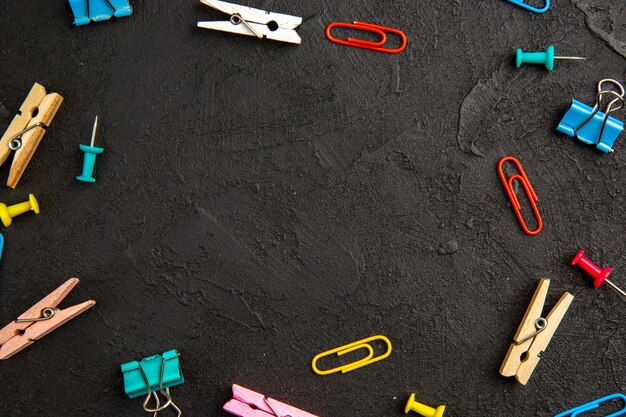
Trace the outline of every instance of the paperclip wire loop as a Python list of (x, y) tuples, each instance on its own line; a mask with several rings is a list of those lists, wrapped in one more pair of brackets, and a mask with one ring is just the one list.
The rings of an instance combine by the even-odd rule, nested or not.
[(543, 13), (547, 11), (550, 6), (550, 0), (545, 0), (545, 5), (541, 8), (536, 7), (525, 3), (524, 1), (520, 0), (507, 0), (507, 1), (532, 12), (537, 13)]
[[(334, 22), (329, 24), (326, 28), (325, 34), (329, 41), (339, 44), (386, 53), (395, 54), (402, 52), (406, 48), (407, 42), (406, 35), (401, 31), (396, 29), (363, 22), (355, 21), (354, 23)], [(338, 39), (331, 35), (331, 30), (336, 27), (354, 29), (366, 32), (370, 32), (378, 35), (382, 38), (378, 41), (369, 41), (361, 39), (347, 38), (349, 39)], [(383, 47), (387, 40), (387, 33), (394, 33), (401, 37), (401, 44), (398, 48), (392, 49)]]
[[(313, 359), (311, 365), (314, 372), (319, 375), (326, 375), (338, 372), (346, 373), (381, 360), (386, 358), (392, 353), (392, 346), (390, 340), (386, 337), (382, 335), (377, 335), (341, 346), (316, 355)], [(367, 356), (354, 362), (327, 370), (320, 370), (317, 366), (317, 361), (321, 358), (335, 354), (339, 356), (356, 351), (362, 349), (367, 350)], [(383, 340), (387, 346), (387, 351), (380, 356), (374, 357), (374, 350), (370, 344), (367, 343), (376, 340)]]
[[(542, 230), (543, 222), (536, 204), (538, 198), (528, 178), (519, 161), (514, 156), (508, 156), (501, 159), (498, 164), (498, 170), (500, 178), (520, 224), (525, 233), (532, 236), (537, 234)], [(513, 185), (516, 180), (521, 183), (527, 195), (537, 221), (537, 226), (534, 230), (530, 230), (526, 224), (521, 213), (521, 206), (515, 192)], [(503, 164), (508, 161), (513, 162), (516, 166), (520, 174), (514, 174), (507, 179), (503, 171)]]
[(576, 417), (589, 411), (594, 410), (599, 408), (601, 403), (610, 401), (616, 399), (621, 399), (624, 403), (624, 408), (604, 417), (616, 417), (621, 416), (626, 414), (626, 396), (619, 393), (615, 393), (592, 401), (556, 415), (555, 417)]

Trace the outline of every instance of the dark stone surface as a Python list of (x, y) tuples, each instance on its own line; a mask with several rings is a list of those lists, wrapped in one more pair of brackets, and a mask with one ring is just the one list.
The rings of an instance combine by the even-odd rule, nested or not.
[[(503, 1), (261, 1), (250, 5), (305, 17), (299, 31), (304, 44), (295, 46), (197, 29), (194, 22), (224, 17), (194, 1), (134, 1), (134, 16), (75, 29), (67, 1), (5, 1), (0, 8), (0, 126), (6, 127), (35, 80), (66, 98), (17, 190), (2, 189), (0, 202), (19, 202), (31, 191), (41, 200), (42, 214), (22, 216), (7, 230), (0, 282), (0, 323), (7, 323), (72, 275), (83, 279), (64, 305), (94, 297), (98, 306), (0, 365), (0, 416), (142, 416), (141, 401), (124, 396), (119, 364), (173, 348), (179, 349), (187, 382), (171, 391), (187, 416), (222, 416), (231, 383), (238, 383), (324, 417), (400, 415), (410, 392), (429, 405), (447, 404), (446, 417), (548, 416), (605, 394), (626, 390), (626, 304), (607, 288), (596, 290), (567, 261), (582, 247), (599, 264), (615, 267), (615, 280), (626, 287), (624, 202), (626, 138), (622, 134), (612, 155), (605, 155), (554, 131), (571, 97), (590, 102), (600, 78), (624, 80), (626, 49), (626, 10), (623, 0), (556, 0), (546, 15), (534, 15)], [(568, 290), (576, 299), (526, 387), (498, 375), (498, 369), (540, 277), (552, 278), (547, 308)], [(497, 159), (510, 154), (520, 158), (539, 196), (545, 227), (536, 238), (522, 235), (496, 174)], [(309, 360), (320, 351), (381, 332), (391, 338), (395, 353), (384, 361), (346, 375), (315, 376)], [(393, 56), (330, 44), (322, 34), (327, 23), (356, 19), (402, 28), (410, 38), (406, 52)], [(540, 50), (553, 43), (558, 54), (588, 56), (587, 62), (558, 62), (554, 73), (535, 66), (513, 69), (513, 49)], [(102, 118), (98, 144), (107, 149), (97, 160), (96, 185), (75, 182), (83, 161), (77, 144), (87, 142), (94, 114)]]

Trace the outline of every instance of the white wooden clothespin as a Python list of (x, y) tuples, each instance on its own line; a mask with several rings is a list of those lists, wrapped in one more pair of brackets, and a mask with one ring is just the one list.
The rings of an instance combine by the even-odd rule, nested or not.
[(47, 94), (45, 88), (36, 82), (20, 108), (20, 114), (16, 115), (0, 140), (0, 165), (4, 164), (14, 149), (15, 153), (7, 182), (7, 186), (15, 188), (31, 159), (49, 126), (57, 112), (63, 100), (62, 96), (56, 93)]
[(302, 22), (302, 18), (285, 14), (275, 13), (253, 8), (229, 3), (217, 0), (200, 0), (201, 3), (218, 10), (231, 16), (228, 21), (202, 21), (197, 23), (198, 27), (250, 36), (255, 36), (261, 39), (265, 38), (273, 40), (295, 44), (301, 44), (301, 39), (295, 30)]
[(95, 305), (95, 301), (91, 300), (63, 309), (56, 308), (79, 282), (79, 278), (71, 278), (16, 319), (0, 330), (0, 360), (7, 359), (14, 355), (72, 319)]
[(537, 288), (500, 369), (500, 374), (509, 377), (515, 376), (517, 381), (525, 385), (539, 362), (541, 355), (547, 347), (560, 323), (568, 309), (574, 297), (568, 291), (563, 294), (555, 306), (545, 318), (541, 316), (549, 286), (550, 279), (542, 279)]

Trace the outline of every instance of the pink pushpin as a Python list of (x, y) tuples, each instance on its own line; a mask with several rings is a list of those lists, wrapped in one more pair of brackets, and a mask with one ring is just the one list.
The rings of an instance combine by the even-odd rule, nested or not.
[(584, 256), (584, 250), (580, 250), (572, 260), (571, 265), (578, 265), (594, 279), (594, 283), (593, 284), (596, 289), (604, 283), (608, 284), (611, 288), (623, 297), (626, 298), (626, 293), (607, 278), (612, 273), (612, 268), (607, 267), (603, 269)]

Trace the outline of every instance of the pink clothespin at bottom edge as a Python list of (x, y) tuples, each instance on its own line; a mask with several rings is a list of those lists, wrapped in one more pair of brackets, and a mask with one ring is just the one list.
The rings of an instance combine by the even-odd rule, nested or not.
[(233, 399), (224, 404), (223, 410), (240, 417), (285, 417), (289, 416), (294, 417), (318, 417), (314, 415), (278, 401), (238, 385), (232, 384)]

